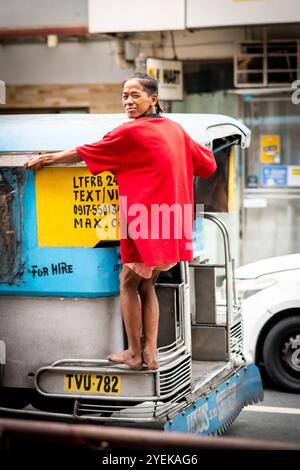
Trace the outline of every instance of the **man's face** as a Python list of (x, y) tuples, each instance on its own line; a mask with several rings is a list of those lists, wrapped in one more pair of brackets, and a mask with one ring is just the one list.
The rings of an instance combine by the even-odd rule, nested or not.
[(142, 84), (138, 80), (134, 79), (129, 79), (131, 80), (126, 81), (123, 88), (122, 101), (123, 107), (126, 113), (129, 118), (136, 118), (147, 112), (151, 113), (153, 111), (152, 107), (156, 104), (157, 100), (157, 96), (156, 94), (149, 96), (143, 88)]

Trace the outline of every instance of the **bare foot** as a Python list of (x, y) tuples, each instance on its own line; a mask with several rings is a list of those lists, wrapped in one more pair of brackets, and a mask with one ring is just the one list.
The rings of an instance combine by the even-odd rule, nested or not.
[(125, 364), (132, 368), (137, 369), (141, 369), (143, 364), (141, 355), (137, 356), (131, 354), (129, 350), (127, 350), (117, 353), (110, 354), (107, 358), (110, 362), (112, 362), (121, 364)]
[(147, 349), (149, 350), (144, 349), (143, 352), (143, 356), (144, 362), (147, 366), (150, 369), (155, 370), (159, 368), (159, 365), (157, 351), (156, 349)]

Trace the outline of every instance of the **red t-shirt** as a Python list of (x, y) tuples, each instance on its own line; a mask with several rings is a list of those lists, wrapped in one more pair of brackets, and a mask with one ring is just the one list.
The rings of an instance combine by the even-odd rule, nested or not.
[[(119, 195), (122, 202), (120, 209), (121, 237), (120, 243), (122, 263), (141, 262), (148, 266), (153, 266), (181, 261), (189, 261), (193, 259), (192, 241), (193, 221), (193, 175), (208, 177), (216, 170), (216, 163), (212, 152), (195, 142), (180, 125), (164, 117), (143, 117), (125, 123), (107, 134), (98, 142), (77, 147), (77, 153), (85, 162), (90, 172), (94, 175), (104, 171), (111, 171), (116, 175), (119, 187)], [(127, 238), (123, 238), (126, 231), (129, 234)]]

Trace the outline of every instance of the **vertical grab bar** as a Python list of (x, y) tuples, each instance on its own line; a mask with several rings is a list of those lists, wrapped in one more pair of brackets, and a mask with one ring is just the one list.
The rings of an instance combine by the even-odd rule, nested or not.
[(233, 292), (233, 296), (235, 300), (235, 295), (233, 281), (233, 274), (231, 253), (230, 246), (229, 235), (228, 230), (224, 222), (220, 219), (212, 214), (208, 213), (203, 213), (204, 218), (209, 220), (216, 224), (219, 228), (221, 232), (223, 238), (224, 248), (224, 256), (225, 262), (224, 266), (225, 270), (226, 286), (226, 340), (227, 344), (228, 360), (232, 359), (231, 358), (230, 349), (230, 330), (232, 323), (232, 315), (233, 309), (231, 293)]

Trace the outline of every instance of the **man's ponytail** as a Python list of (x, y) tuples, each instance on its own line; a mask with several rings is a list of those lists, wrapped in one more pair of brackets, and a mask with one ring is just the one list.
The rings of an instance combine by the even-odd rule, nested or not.
[(161, 113), (162, 115), (163, 111), (162, 107), (161, 107), (159, 102), (157, 100), (157, 103), (155, 105), (156, 110), (156, 114), (160, 115)]

